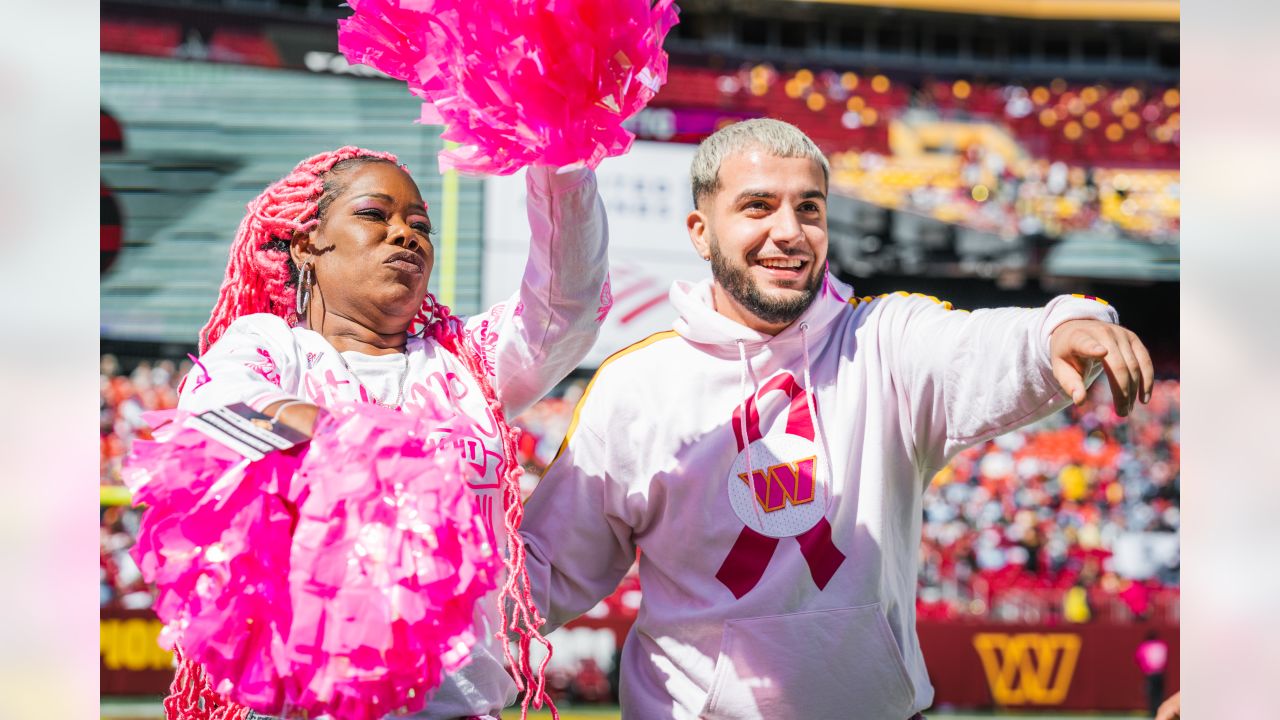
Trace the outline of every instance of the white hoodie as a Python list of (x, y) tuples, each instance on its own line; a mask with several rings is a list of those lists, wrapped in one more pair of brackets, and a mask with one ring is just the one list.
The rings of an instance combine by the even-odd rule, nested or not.
[(903, 293), (857, 300), (850, 287), (828, 276), (822, 292), (801, 318), (775, 337), (755, 332), (714, 311), (710, 280), (694, 285), (676, 283), (669, 296), (680, 314), (673, 332), (660, 333), (614, 355), (602, 365), (576, 410), (564, 447), (527, 504), (523, 528), (536, 602), (554, 628), (580, 615), (612, 591), (639, 553), (643, 602), (623, 649), (620, 690), (623, 715), (630, 718), (853, 718), (903, 720), (931, 705), (933, 693), (914, 628), (922, 493), (933, 475), (964, 448), (1050, 414), (1069, 404), (1049, 369), (1048, 336), (1061, 322), (1082, 317), (1116, 322), (1113, 308), (1084, 296), (1060, 296), (1041, 309), (955, 310), (931, 298)]
[[(442, 428), (435, 438), (465, 456), (477, 473), (468, 483), (494, 531), (499, 549), (507, 546), (500, 486), (502, 450), (495, 419), (474, 379), (458, 357), (440, 347), (434, 339), (408, 338), (405, 355), (369, 356), (354, 352), (339, 354), (319, 333), (303, 328), (290, 328), (283, 319), (267, 313), (239, 317), (219, 340), (205, 352), (180, 388), (179, 408), (196, 412), (243, 401), (260, 410), (282, 399), (302, 399), (324, 407), (341, 401), (393, 401), (402, 390), (406, 412), (429, 403), (457, 407), (461, 419), (451, 428)], [(511, 299), (467, 320), (465, 337), (480, 353), (507, 418), (512, 418), (537, 401), (578, 364), (593, 344), (612, 298), (607, 291), (607, 223), (593, 172), (581, 170), (560, 174), (542, 166), (527, 170), (528, 213), (532, 234), (530, 255), (520, 287)], [(477, 641), (469, 665), (446, 677), (420, 717), (441, 718), (496, 715), (516, 699), (516, 688), (504, 666), (502, 649), (496, 640), (498, 593), (494, 590), (476, 606)]]

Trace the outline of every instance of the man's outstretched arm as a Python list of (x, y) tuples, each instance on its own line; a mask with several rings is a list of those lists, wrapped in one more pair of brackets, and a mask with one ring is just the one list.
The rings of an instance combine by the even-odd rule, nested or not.
[(923, 296), (890, 296), (874, 302), (885, 304), (870, 309), (876, 319), (873, 333), (864, 332), (858, 341), (863, 348), (874, 342), (904, 403), (917, 462), (926, 477), (938, 469), (960, 450), (1035, 421), (1083, 400), (1087, 384), (1105, 371), (1115, 391), (1117, 410), (1126, 415), (1151, 389), (1153, 376), (1149, 354), (1133, 333), (1119, 326), (1116, 310), (1104, 302), (1086, 296), (1060, 296), (1042, 308), (998, 308), (968, 312), (955, 310)]

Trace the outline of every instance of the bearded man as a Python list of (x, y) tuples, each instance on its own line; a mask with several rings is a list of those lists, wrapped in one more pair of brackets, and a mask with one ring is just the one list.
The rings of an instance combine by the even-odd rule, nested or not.
[(693, 246), (711, 265), (712, 277), (697, 284), (675, 283), (669, 297), (680, 315), (673, 328), (625, 349), (604, 362), (578, 405), (560, 453), (527, 504), (523, 527), (534, 601), (553, 629), (580, 615), (612, 592), (640, 552), (641, 607), (623, 649), (620, 695), (625, 718), (853, 718), (907, 720), (931, 705), (933, 692), (915, 632), (915, 596), (924, 489), (958, 451), (1083, 401), (1088, 383), (1105, 369), (1121, 416), (1149, 396), (1154, 375), (1147, 351), (1105, 302), (1086, 296), (1060, 296), (1043, 308), (960, 311), (929, 297), (904, 293), (861, 299), (827, 271), (828, 162), (813, 142), (794, 126), (763, 118), (727, 126), (701, 143), (690, 169), (695, 206), (686, 222)]

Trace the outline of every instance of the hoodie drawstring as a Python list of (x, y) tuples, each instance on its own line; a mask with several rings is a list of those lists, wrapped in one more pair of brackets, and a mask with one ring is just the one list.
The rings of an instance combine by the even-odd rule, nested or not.
[[(745, 342), (739, 338), (737, 342), (740, 360), (740, 413), (741, 435), (746, 454), (748, 486), (751, 493), (755, 493), (755, 479), (750, 447), (751, 441), (748, 434), (747, 415), (747, 384), (749, 364), (745, 352)], [(763, 527), (764, 521), (758, 503), (752, 501), (751, 503), (760, 526)]]
[(808, 326), (807, 322), (801, 322), (800, 327), (804, 365), (803, 371), (804, 389), (808, 410), (814, 424), (817, 435), (821, 445), (821, 449), (825, 456), (826, 462), (822, 464), (825, 470), (824, 507), (824, 516), (830, 508), (832, 500), (832, 480), (831, 453), (820, 417), (816, 411), (813, 399), (816, 390), (812, 383), (810, 373), (810, 358), (807, 337)]

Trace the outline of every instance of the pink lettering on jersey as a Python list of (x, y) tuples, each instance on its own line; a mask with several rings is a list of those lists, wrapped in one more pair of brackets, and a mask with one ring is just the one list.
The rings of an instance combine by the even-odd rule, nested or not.
[(340, 386), (353, 384), (351, 380), (339, 379), (334, 373), (332, 369), (326, 369), (322, 377), (318, 379), (315, 374), (310, 373), (304, 374), (303, 385), (304, 391), (313, 404), (324, 406), (331, 405), (344, 399), (339, 391)]
[[(455, 445), (460, 449), (463, 459), (470, 464), (477, 474), (477, 478), (469, 478), (467, 482), (468, 486), (474, 489), (485, 489), (498, 488), (500, 484), (496, 479), (500, 474), (501, 467), (503, 463), (502, 455), (491, 450), (479, 438), (462, 436), (455, 439)], [(491, 467), (493, 471), (492, 476), (495, 480), (489, 480)]]
[(607, 275), (602, 287), (599, 299), (600, 304), (597, 310), (597, 314), (596, 319), (597, 323), (601, 323), (605, 320), (613, 305), (614, 301), (611, 291), (611, 278)]
[(487, 374), (492, 377), (496, 376), (496, 370), (492, 358), (496, 348), (497, 336), (496, 329), (499, 325), (505, 310), (504, 304), (500, 303), (492, 308), (488, 316), (465, 334), (464, 341), (469, 342), (479, 358)]
[(481, 439), (471, 435), (466, 435), (464, 430), (452, 428), (444, 428), (434, 431), (423, 443), (427, 452), (439, 452), (455, 451), (475, 470), (476, 476), (466, 478), (467, 485), (474, 490), (493, 489), (500, 487), (498, 479), (505, 473), (505, 463), (501, 454), (490, 449)]
[(256, 351), (260, 358), (258, 361), (250, 361), (245, 363), (246, 366), (263, 377), (263, 378), (280, 388), (281, 380), (274, 361), (269, 352), (265, 348), (257, 347)]

